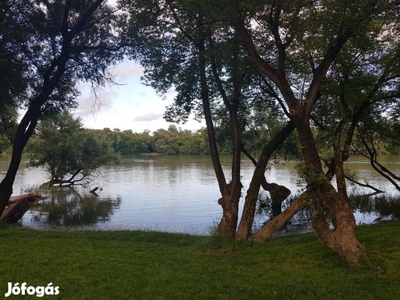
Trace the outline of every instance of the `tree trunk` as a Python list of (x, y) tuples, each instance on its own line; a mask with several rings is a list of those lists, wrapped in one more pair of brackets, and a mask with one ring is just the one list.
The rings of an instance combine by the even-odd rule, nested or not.
[[(343, 182), (340, 182), (339, 187), (340, 193), (335, 190), (329, 180), (323, 172), (320, 160), (310, 126), (301, 116), (296, 116), (295, 120), (303, 155), (304, 161), (306, 165), (307, 180), (309, 193), (316, 213), (312, 223), (313, 228), (320, 237), (325, 245), (340, 255), (349, 265), (353, 265), (357, 264), (361, 256), (364, 255), (364, 248), (361, 243), (357, 240), (355, 232), (356, 225), (354, 216), (352, 210), (348, 204), (346, 191), (343, 187)], [(343, 166), (343, 162), (336, 160), (336, 171), (341, 178), (341, 170)], [(329, 228), (328, 218), (332, 220), (333, 230)]]
[(205, 42), (207, 35), (206, 31), (204, 27), (204, 22), (202, 13), (200, 10), (198, 19), (199, 37), (196, 43), (199, 54), (199, 69), (201, 93), (203, 104), (204, 113), (209, 141), (210, 151), (212, 162), (222, 197), (218, 201), (222, 208), (223, 214), (218, 227), (219, 232), (230, 239), (234, 239), (236, 233), (238, 218), (238, 211), (239, 201), (241, 194), (242, 185), (240, 181), (240, 164), (241, 162), (240, 139), (238, 131), (237, 109), (240, 96), (240, 81), (234, 79), (234, 90), (233, 103), (230, 104), (219, 80), (219, 77), (213, 64), (214, 75), (216, 80), (220, 85), (220, 91), (230, 115), (230, 127), (232, 135), (234, 152), (232, 162), (232, 181), (228, 184), (225, 177), (220, 161), (216, 142), (214, 126), (212, 118), (206, 72), (206, 51)]
[(246, 195), (244, 207), (241, 219), (237, 233), (236, 238), (240, 240), (246, 240), (250, 236), (254, 220), (255, 209), (259, 194), (260, 187), (265, 179), (264, 175), (266, 167), (270, 158), (273, 153), (277, 148), (293, 131), (295, 127), (294, 121), (291, 121), (263, 148), (262, 153), (257, 163)]
[(21, 219), (26, 212), (30, 209), (32, 203), (42, 197), (38, 192), (34, 192), (22, 195), (13, 197), (10, 198), (6, 207), (0, 217), (0, 221), (15, 222)]
[(282, 212), (281, 209), (282, 202), (291, 194), (291, 191), (287, 188), (285, 186), (279, 185), (275, 183), (269, 183), (265, 180), (263, 180), (262, 185), (263, 188), (269, 192), (271, 197), (272, 203), (272, 213), (274, 217), (278, 215)]
[(337, 253), (351, 266), (357, 265), (359, 263), (359, 259), (365, 254), (365, 250), (363, 246), (356, 237), (355, 229), (356, 229), (355, 219), (352, 211), (347, 202), (331, 186), (325, 185), (326, 192), (320, 193), (324, 190), (319, 188), (319, 192), (311, 196), (313, 200), (314, 206), (321, 206), (322, 201), (325, 201), (325, 208), (327, 209), (329, 217), (331, 218), (334, 229), (330, 228), (325, 214), (320, 212), (313, 218), (312, 224), (313, 228), (320, 237), (325, 245)]
[(235, 186), (228, 184), (228, 188), (229, 194), (226, 195), (220, 198), (218, 201), (222, 208), (223, 213), (222, 217), (218, 226), (218, 232), (231, 239), (235, 238), (237, 225), (238, 221), (238, 212), (239, 202), (241, 194), (241, 187)]
[[(307, 178), (309, 194), (317, 213), (313, 226), (325, 244), (336, 252), (350, 264), (356, 264), (364, 249), (355, 236), (355, 223), (353, 214), (344, 196), (335, 191), (332, 185), (323, 173), (319, 156), (309, 122), (313, 107), (318, 98), (321, 86), (331, 65), (335, 60), (344, 44), (358, 29), (350, 22), (345, 26), (339, 26), (334, 40), (329, 46), (319, 63), (318, 67), (313, 68), (312, 79), (303, 103), (296, 97), (285, 74), (286, 68), (286, 49), (281, 40), (279, 26), (281, 6), (276, 6), (275, 20), (273, 20), (271, 32), (275, 39), (275, 46), (278, 51), (277, 68), (270, 61), (263, 59), (253, 41), (253, 37), (245, 25), (240, 5), (236, 2), (232, 2), (230, 9), (236, 29), (242, 37), (249, 56), (257, 67), (276, 84), (285, 100), (296, 126), (305, 164), (305, 174)], [(327, 217), (332, 218), (334, 229), (330, 231)]]
[(272, 238), (286, 223), (288, 221), (300, 210), (304, 209), (307, 204), (307, 199), (306, 194), (304, 194), (298, 198), (288, 207), (284, 211), (268, 222), (257, 232), (250, 236), (249, 240), (256, 242), (260, 242), (265, 241)]
[(25, 146), (29, 139), (33, 133), (37, 123), (39, 111), (37, 107), (30, 107), (25, 114), (17, 128), (13, 144), (13, 148), (11, 160), (6, 174), (0, 184), (0, 216), (7, 205), (10, 198), (13, 192), (13, 186), (16, 175), (22, 158), (22, 154)]

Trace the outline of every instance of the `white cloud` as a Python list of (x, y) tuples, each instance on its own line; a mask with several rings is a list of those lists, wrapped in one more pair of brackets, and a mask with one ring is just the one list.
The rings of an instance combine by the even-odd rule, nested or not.
[(139, 116), (134, 118), (134, 121), (139, 122), (148, 122), (157, 120), (162, 118), (163, 116), (163, 114), (156, 114), (152, 112), (152, 113), (147, 114)]

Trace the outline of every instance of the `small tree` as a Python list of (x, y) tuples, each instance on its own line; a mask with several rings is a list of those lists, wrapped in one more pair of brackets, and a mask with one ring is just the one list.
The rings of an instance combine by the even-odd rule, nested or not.
[(90, 177), (97, 168), (116, 158), (111, 146), (103, 139), (92, 131), (83, 129), (80, 119), (74, 119), (70, 113), (64, 111), (64, 113), (51, 116), (43, 120), (38, 127), (39, 131), (38, 138), (32, 142), (31, 147), (32, 156), (30, 161), (30, 165), (35, 167), (44, 166), (51, 175), (50, 184), (69, 185), (80, 183)]

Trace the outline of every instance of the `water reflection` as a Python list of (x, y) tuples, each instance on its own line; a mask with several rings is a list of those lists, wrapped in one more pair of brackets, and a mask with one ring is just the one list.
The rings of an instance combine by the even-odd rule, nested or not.
[[(312, 231), (311, 223), (312, 217), (312, 211), (311, 207), (307, 207), (297, 213), (278, 231), (277, 235), (308, 232)], [(272, 205), (272, 200), (266, 191), (261, 192), (257, 203), (255, 221), (253, 227), (253, 232), (258, 231), (264, 224), (273, 219), (274, 215)], [(289, 196), (286, 200), (282, 202), (282, 211), (284, 211), (292, 202), (296, 200), (298, 196), (294, 195), (293, 196)]]
[(40, 192), (43, 194), (51, 194), (49, 198), (33, 206), (30, 213), (32, 217), (30, 221), (33, 226), (47, 224), (47, 226), (65, 226), (70, 227), (96, 225), (109, 221), (115, 210), (119, 209), (121, 202), (120, 198), (113, 199), (109, 198), (99, 198), (96, 194), (88, 193), (87, 190), (79, 187), (54, 187), (49, 190)]
[(350, 201), (351, 205), (357, 209), (360, 213), (367, 214), (374, 214), (376, 217), (374, 221), (376, 222), (378, 221), (392, 219), (400, 219), (400, 200), (398, 197), (381, 195), (377, 196), (361, 195), (355, 195), (350, 197)]
[[(121, 229), (132, 230), (141, 229), (207, 235), (214, 224), (219, 222), (223, 212), (217, 202), (220, 195), (210, 158), (206, 156), (136, 156), (122, 158), (119, 164), (111, 164), (100, 169), (99, 174), (88, 187), (64, 188), (58, 191), (44, 191), (43, 194), (51, 197), (25, 215), (22, 221), (22, 225), (38, 228), (58, 228), (65, 229), (69, 227), (76, 229), (80, 226), (106, 230)], [(285, 186), (291, 190), (293, 197), (283, 203), (282, 209), (289, 205), (290, 201), (302, 191), (295, 168), (296, 162), (279, 162), (267, 170), (266, 175), (269, 182), (274, 182)], [(365, 159), (356, 157), (345, 164), (357, 176), (357, 180), (364, 181), (385, 191), (384, 196), (399, 194), (384, 179), (373, 171)], [(22, 162), (14, 187), (15, 195), (24, 193), (48, 180), (46, 172), (41, 168), (29, 169)], [(312, 216), (312, 210), (304, 210), (289, 221), (283, 232), (307, 230)], [(260, 202), (254, 228), (255, 230), (261, 227), (263, 223), (271, 219), (269, 192), (263, 192), (260, 197), (265, 203)], [(384, 215), (368, 209), (366, 203), (360, 206), (353, 204), (357, 223), (371, 223)], [(242, 162), (242, 183), (244, 187), (240, 204), (240, 214), (243, 208), (244, 200), (255, 166), (245, 158)], [(394, 171), (400, 174), (400, 156), (386, 158), (385, 163)], [(8, 167), (7, 158), (0, 156), (0, 178), (4, 175)], [(224, 170), (229, 174), (231, 165), (231, 156), (221, 157)], [(371, 191), (355, 186), (349, 185), (349, 193), (365, 194)], [(104, 187), (97, 198), (88, 192), (95, 186)]]
[[(398, 197), (386, 195), (354, 195), (355, 194), (349, 196), (349, 201), (355, 216), (357, 224), (369, 224), (387, 220), (400, 219), (400, 198)], [(293, 216), (277, 234), (280, 235), (293, 233), (308, 232), (313, 230), (311, 224), (313, 216), (313, 210), (311, 206), (309, 206), (304, 209)], [(255, 222), (253, 228), (254, 232), (259, 230), (262, 226), (273, 218), (272, 200), (266, 192), (261, 192), (257, 204)], [(291, 196), (282, 203), (282, 211), (283, 211), (299, 196)]]

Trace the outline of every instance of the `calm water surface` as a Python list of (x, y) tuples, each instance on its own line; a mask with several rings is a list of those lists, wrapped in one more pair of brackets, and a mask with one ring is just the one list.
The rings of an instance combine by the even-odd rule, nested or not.
[[(209, 234), (210, 230), (219, 220), (222, 214), (217, 201), (220, 196), (210, 158), (206, 156), (137, 156), (121, 159), (120, 163), (101, 168), (96, 176), (87, 186), (67, 187), (51, 191), (42, 189), (41, 193), (50, 197), (24, 215), (22, 225), (37, 228), (72, 229), (90, 228), (104, 230), (125, 229), (129, 230), (142, 229), (199, 234)], [(268, 181), (286, 185), (295, 195), (303, 189), (295, 170), (296, 162), (277, 162), (266, 173)], [(39, 168), (27, 168), (24, 160), (18, 173), (14, 187), (14, 196), (37, 188), (48, 179), (46, 172)], [(354, 158), (346, 165), (359, 179), (393, 194), (397, 192), (385, 180), (374, 172), (367, 161), (361, 158)], [(249, 161), (243, 160), (242, 182), (244, 186), (241, 205), (254, 168)], [(384, 157), (383, 163), (396, 173), (400, 174), (400, 157)], [(355, 210), (355, 215), (358, 223), (370, 223), (378, 217), (377, 213), (362, 214)], [(7, 170), (9, 158), (0, 156), (0, 178), (2, 178)], [(229, 176), (230, 156), (222, 157), (227, 179)], [(269, 219), (269, 215), (257, 215), (256, 227)], [(102, 191), (97, 191), (97, 197), (88, 191), (97, 186), (102, 187)], [(350, 186), (350, 190), (360, 193), (368, 191)]]

